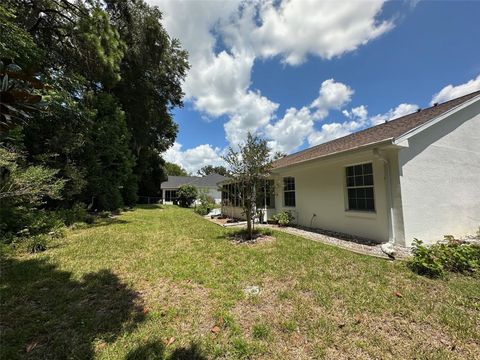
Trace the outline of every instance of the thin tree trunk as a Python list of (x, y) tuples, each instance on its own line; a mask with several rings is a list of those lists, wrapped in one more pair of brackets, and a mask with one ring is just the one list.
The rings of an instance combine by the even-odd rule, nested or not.
[(247, 240), (251, 240), (252, 238), (252, 232), (251, 215), (251, 209), (248, 209), (246, 213), (247, 221)]

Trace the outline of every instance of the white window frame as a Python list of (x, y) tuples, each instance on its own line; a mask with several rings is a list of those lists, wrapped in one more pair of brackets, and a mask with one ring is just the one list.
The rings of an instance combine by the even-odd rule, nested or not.
[[(283, 205), (284, 207), (295, 208), (296, 206), (296, 188), (295, 177), (291, 176), (285, 176), (287, 177), (283, 177)], [(294, 201), (295, 205), (286, 205), (285, 193), (289, 192), (287, 193), (293, 193), (294, 195)], [(286, 179), (293, 179), (293, 190), (286, 190)]]
[[(376, 201), (375, 186), (374, 169), (373, 162), (369, 161), (345, 166), (344, 175), (345, 201), (345, 210), (351, 212), (372, 213), (376, 213)], [(349, 189), (360, 189), (362, 188), (367, 188), (372, 189), (372, 193), (373, 209), (358, 209), (358, 205), (356, 208), (350, 208), (350, 204)], [(354, 183), (354, 185), (349, 185), (349, 178), (355, 178), (355, 176), (360, 176), (361, 174), (362, 178), (363, 184), (358, 185)], [(348, 168), (353, 168), (355, 172), (355, 167), (360, 165), (362, 166), (362, 173), (357, 175), (354, 171), (354, 175), (348, 176)], [(364, 172), (363, 165), (367, 165), (370, 164), (373, 172), (367, 174)], [(365, 185), (365, 176), (372, 176), (372, 181), (371, 185)], [(364, 197), (365, 201), (370, 198)]]

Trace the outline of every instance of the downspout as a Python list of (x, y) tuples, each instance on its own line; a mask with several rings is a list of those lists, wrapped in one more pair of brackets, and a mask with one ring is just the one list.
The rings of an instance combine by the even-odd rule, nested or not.
[(387, 242), (393, 246), (395, 243), (395, 224), (394, 220), (393, 197), (393, 192), (391, 182), (390, 162), (388, 160), (380, 151), (377, 147), (373, 151), (374, 156), (378, 159), (384, 163), (385, 175), (386, 179), (387, 195), (387, 200), (389, 209), (388, 214), (389, 241)]

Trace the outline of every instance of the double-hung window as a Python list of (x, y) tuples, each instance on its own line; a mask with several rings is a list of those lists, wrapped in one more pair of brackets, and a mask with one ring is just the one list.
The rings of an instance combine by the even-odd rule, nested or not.
[(295, 207), (296, 205), (295, 192), (295, 178), (293, 177), (285, 177), (284, 179), (283, 177), (284, 187), (284, 206), (289, 207)]
[(348, 210), (369, 211), (375, 211), (374, 193), (373, 172), (372, 162), (363, 164), (346, 167), (346, 183), (348, 202)]

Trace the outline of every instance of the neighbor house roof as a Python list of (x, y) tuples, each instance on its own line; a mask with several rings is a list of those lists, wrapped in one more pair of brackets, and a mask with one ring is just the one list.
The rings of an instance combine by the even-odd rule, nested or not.
[(378, 143), (397, 138), (406, 133), (436, 118), (450, 110), (475, 97), (480, 95), (480, 90), (469, 94), (416, 112), (363, 130), (319, 145), (304, 150), (287, 156), (275, 161), (273, 164), (274, 169), (282, 168), (306, 161), (334, 154), (352, 150), (371, 144)]
[(168, 180), (161, 183), (161, 189), (172, 189), (180, 187), (182, 185), (193, 185), (199, 187), (216, 187), (218, 183), (227, 179), (227, 178), (221, 175), (217, 174), (211, 174), (203, 177), (193, 176), (168, 176)]

